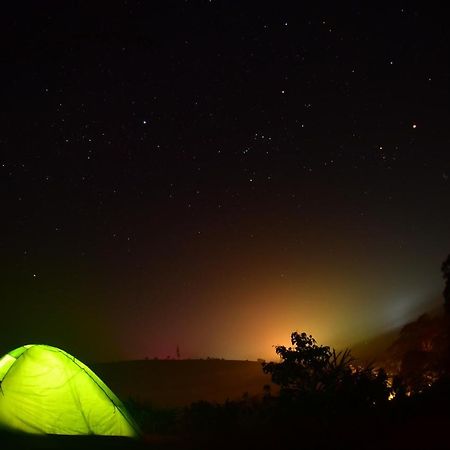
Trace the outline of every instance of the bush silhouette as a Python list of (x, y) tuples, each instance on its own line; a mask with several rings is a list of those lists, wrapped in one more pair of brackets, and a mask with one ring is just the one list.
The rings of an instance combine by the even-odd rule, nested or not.
[(293, 401), (302, 401), (313, 400), (316, 405), (325, 399), (336, 401), (343, 400), (346, 404), (371, 406), (387, 401), (390, 391), (387, 384), (387, 376), (383, 370), (376, 370), (372, 367), (357, 367), (349, 349), (339, 353), (327, 346), (318, 345), (313, 337), (304, 333), (292, 332), (291, 337), (291, 347), (277, 346), (276, 351), (282, 361), (278, 363), (272, 362), (263, 364), (263, 372), (271, 374), (273, 383), (280, 385), (280, 396)]

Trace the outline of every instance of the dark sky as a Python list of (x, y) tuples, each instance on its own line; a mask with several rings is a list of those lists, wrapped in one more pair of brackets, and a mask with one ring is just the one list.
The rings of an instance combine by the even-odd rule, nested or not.
[(311, 332), (322, 344), (347, 345), (400, 325), (441, 302), (440, 265), (450, 250), (449, 28), (446, 13), (428, 2), (355, 3), (211, 1), (20, 2), (1, 11), (0, 251), (1, 353), (25, 343), (46, 343), (66, 349), (82, 359), (99, 360), (174, 355), (178, 343), (183, 357), (214, 356), (242, 359), (273, 356), (273, 345), (286, 342), (292, 330)]

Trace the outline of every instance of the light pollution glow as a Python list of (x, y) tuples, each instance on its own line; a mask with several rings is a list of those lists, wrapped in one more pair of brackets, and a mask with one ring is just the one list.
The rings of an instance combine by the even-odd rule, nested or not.
[(182, 303), (178, 304), (176, 310), (169, 306), (158, 309), (159, 320), (148, 320), (150, 310), (140, 315), (141, 320), (135, 321), (128, 335), (126, 345), (135, 345), (136, 353), (123, 348), (127, 358), (160, 357), (175, 356), (176, 344), (180, 346), (182, 357), (196, 358), (209, 356), (230, 359), (275, 359), (274, 345), (288, 345), (291, 331), (304, 331), (313, 335), (320, 344), (329, 345), (339, 348), (350, 346), (363, 340), (404, 324), (422, 312), (436, 306), (436, 301), (430, 302), (433, 286), (424, 289), (423, 284), (409, 285), (410, 291), (400, 291), (397, 285), (375, 289), (376, 281), (364, 279), (360, 282), (342, 277), (329, 277), (326, 284), (318, 277), (308, 283), (294, 281), (287, 275), (276, 281), (254, 282), (241, 283), (241, 287), (213, 288), (186, 293)]

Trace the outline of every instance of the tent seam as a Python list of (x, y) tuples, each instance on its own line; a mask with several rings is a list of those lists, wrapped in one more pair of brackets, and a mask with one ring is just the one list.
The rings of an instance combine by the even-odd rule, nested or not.
[[(15, 365), (19, 358), (31, 348), (32, 347), (26, 348), (17, 358), (7, 353), (8, 354), (15, 359), (15, 360), (7, 370), (4, 375), (1, 381), (2, 384), (3, 382), (13, 366)], [(3, 389), (1, 389), (2, 394), (4, 395)], [(32, 346), (34, 346), (33, 344)]]
[(103, 387), (99, 385), (97, 381), (84, 369), (86, 368), (81, 367), (74, 356), (70, 355), (70, 358), (68, 355), (65, 351), (56, 348), (56, 350), (63, 354), (67, 359), (69, 359), (79, 367), (79, 369), (83, 370), (89, 377), (101, 390), (106, 396), (108, 399), (113, 405), (115, 410), (118, 410), (122, 416), (133, 429), (139, 434), (138, 431), (135, 426), (122, 411), (119, 406), (115, 404)]

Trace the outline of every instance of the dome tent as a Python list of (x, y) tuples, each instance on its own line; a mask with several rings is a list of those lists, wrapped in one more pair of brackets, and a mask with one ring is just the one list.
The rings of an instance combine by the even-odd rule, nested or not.
[(6, 354), (0, 360), (0, 426), (13, 430), (39, 434), (82, 435), (86, 434), (136, 437), (139, 429), (122, 403), (100, 378), (84, 364), (69, 354), (57, 348), (45, 345), (25, 345)]

